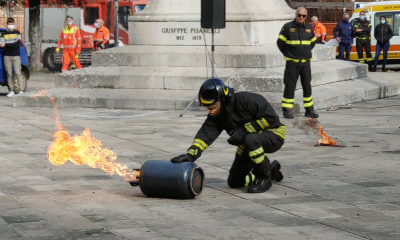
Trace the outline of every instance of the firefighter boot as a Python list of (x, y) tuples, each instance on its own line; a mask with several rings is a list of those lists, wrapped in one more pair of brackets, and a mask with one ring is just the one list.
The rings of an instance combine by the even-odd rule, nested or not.
[(294, 117), (292, 110), (293, 109), (287, 108), (282, 108), (284, 118), (291, 119), (295, 118)]
[(306, 108), (305, 117), (314, 118), (318, 118), (319, 116), (316, 112), (315, 114), (313, 107), (308, 107)]
[(275, 160), (271, 163), (270, 168), (271, 176), (271, 180), (275, 180), (277, 182), (281, 181), (283, 179), (283, 175), (280, 170), (281, 168), (281, 167), (280, 163), (276, 160)]
[(262, 193), (268, 190), (272, 186), (272, 182), (270, 168), (270, 162), (269, 160), (266, 156), (265, 158), (262, 162), (258, 164), (253, 168), (252, 172), (255, 176), (255, 180), (253, 181), (252, 185), (249, 186), (247, 190), (248, 193)]
[(248, 187), (247, 191), (249, 192), (247, 193), (262, 193), (266, 191), (270, 188), (272, 187), (272, 183), (271, 174), (269, 171), (268, 173), (261, 177), (257, 177), (256, 175), (256, 178), (252, 185)]

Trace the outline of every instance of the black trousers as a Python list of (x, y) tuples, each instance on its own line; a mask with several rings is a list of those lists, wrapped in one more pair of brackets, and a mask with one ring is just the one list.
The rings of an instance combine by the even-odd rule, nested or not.
[(305, 108), (313, 110), (312, 90), (311, 83), (311, 66), (310, 61), (304, 62), (305, 63), (291, 61), (287, 61), (284, 73), (284, 78), (283, 80), (285, 85), (282, 102), (282, 108), (294, 108), (294, 98), (297, 81), (300, 75), (302, 89), (303, 87), (303, 100)]
[(358, 57), (360, 63), (364, 63), (365, 62), (363, 54), (363, 50), (365, 50), (366, 56), (366, 61), (370, 64), (372, 64), (372, 60), (373, 62), (374, 58), (372, 58), (371, 50), (371, 46), (370, 39), (356, 39), (356, 46)]
[[(265, 176), (269, 173), (270, 169), (269, 168), (270, 162), (265, 153), (272, 153), (277, 151), (281, 148), (285, 141), (272, 132), (270, 131), (264, 131), (261, 133), (255, 133), (247, 134), (244, 140), (244, 144), (238, 147), (237, 150), (234, 161), (229, 172), (228, 181), (228, 185), (233, 188), (240, 188), (246, 186), (246, 177), (249, 178), (249, 175), (254, 175), (256, 177), (261, 177)], [(262, 158), (262, 162), (256, 163), (257, 158)], [(258, 156), (253, 154), (254, 152), (259, 153)]]

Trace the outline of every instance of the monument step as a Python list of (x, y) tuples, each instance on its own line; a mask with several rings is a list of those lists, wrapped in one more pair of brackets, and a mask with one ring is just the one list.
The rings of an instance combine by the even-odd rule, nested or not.
[[(79, 89), (53, 88), (48, 90), (48, 96), (40, 96), (33, 99), (33, 93), (27, 93), (23, 95), (17, 95), (13, 97), (13, 106), (18, 107), (53, 107), (49, 97), (54, 97), (58, 108), (78, 107), (97, 108), (141, 109), (184, 109), (188, 104), (197, 94), (197, 90), (169, 90), (147, 89)], [(393, 74), (377, 73), (373, 73), (374, 79), (380, 79), (379, 82), (368, 77), (342, 82), (337, 82), (329, 84), (317, 86), (313, 88), (314, 105), (316, 109), (324, 109), (328, 107), (349, 103), (382, 98), (397, 95), (399, 94), (400, 81)], [(275, 109), (279, 110), (282, 96), (282, 92), (259, 92), (271, 102)], [(296, 94), (295, 111), (299, 111), (302, 105), (302, 90), (296, 90)], [(192, 106), (196, 106), (195, 102)]]
[[(128, 67), (124, 66), (108, 67), (93, 66), (84, 69), (72, 71), (65, 74), (58, 75), (55, 82), (57, 88), (100, 88), (123, 89), (157, 89), (180, 90), (197, 90), (206, 79), (211, 76), (211, 69), (187, 67)], [(266, 92), (279, 92), (283, 91), (283, 84), (284, 66), (265, 69), (249, 68), (218, 68), (215, 70), (218, 77), (228, 85), (239, 91)], [(312, 86), (316, 86), (330, 83), (340, 81), (350, 80), (367, 76), (367, 69), (366, 65), (352, 62), (336, 60), (328, 60), (330, 61), (312, 62)], [(296, 88), (301, 89), (300, 80)]]
[[(211, 66), (211, 47), (198, 46), (160, 46), (138, 45), (129, 45), (100, 51), (92, 53), (92, 66), (146, 66), (169, 67), (202, 67)], [(282, 54), (277, 47), (274, 45), (269, 47), (259, 46), (217, 46), (215, 49), (215, 65), (219, 68), (267, 68), (285, 65), (285, 61)], [(336, 58), (336, 48), (332, 46), (326, 46), (318, 44), (313, 50), (313, 61), (318, 61), (331, 60)]]

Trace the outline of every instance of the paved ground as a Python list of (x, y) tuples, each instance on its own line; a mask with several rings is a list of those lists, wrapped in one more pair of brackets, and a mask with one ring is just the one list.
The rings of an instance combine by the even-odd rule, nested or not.
[[(128, 239), (338, 239), (400, 239), (400, 173), (399, 153), (400, 97), (391, 98), (356, 104), (334, 111), (319, 111), (321, 125), (342, 147), (314, 147), (319, 137), (303, 125), (306, 118), (299, 117), (291, 121), (283, 120), (287, 127), (286, 145), (277, 153), (269, 156), (281, 162), (285, 179), (263, 194), (247, 194), (245, 189), (229, 189), (226, 183), (229, 168), (236, 149), (226, 143), (227, 136), (224, 132), (197, 162), (206, 171), (206, 187), (201, 196), (193, 200), (179, 200), (151, 199), (144, 196), (138, 188), (133, 188), (120, 177), (107, 175), (100, 170), (68, 163), (58, 167), (54, 166), (47, 160), (46, 151), (52, 140), (51, 135), (55, 127), (51, 109), (33, 108), (13, 108), (10, 99), (4, 97), (7, 88), (3, 88), (0, 95), (0, 240), (36, 239), (41, 240), (66, 239), (105, 240)], [(62, 123), (68, 128), (71, 134), (81, 134), (85, 128), (90, 128), (93, 135), (118, 154), (118, 162), (135, 169), (148, 159), (167, 160), (185, 151), (204, 118), (204, 112), (189, 111), (180, 119), (178, 111), (144, 111), (93, 109), (61, 109), (60, 114)], [(41, 73), (30, 80), (28, 90), (48, 85), (54, 75)]]

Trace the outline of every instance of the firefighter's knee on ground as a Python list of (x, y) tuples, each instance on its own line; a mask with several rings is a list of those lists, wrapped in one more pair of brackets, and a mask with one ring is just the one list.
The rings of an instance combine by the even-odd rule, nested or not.
[(229, 174), (227, 181), (229, 187), (232, 188), (240, 188), (244, 187), (245, 183), (244, 183), (243, 179), (238, 179), (237, 176), (233, 175), (234, 174)]

